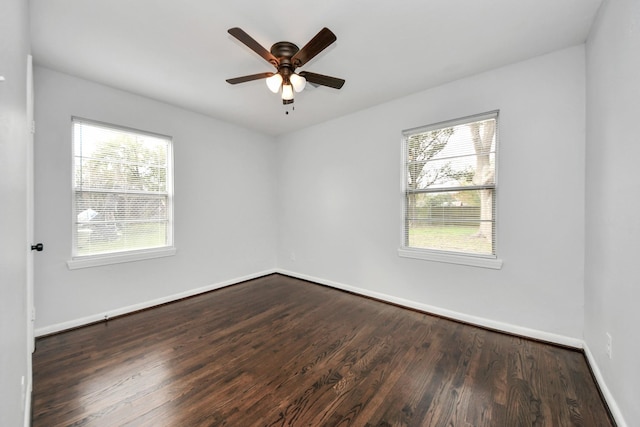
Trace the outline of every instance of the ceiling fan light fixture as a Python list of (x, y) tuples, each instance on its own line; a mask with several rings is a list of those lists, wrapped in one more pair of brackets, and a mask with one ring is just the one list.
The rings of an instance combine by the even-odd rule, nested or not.
[(289, 78), (295, 92), (300, 92), (305, 89), (306, 83), (306, 79), (298, 74), (294, 73), (289, 77)]
[(270, 90), (274, 93), (278, 93), (282, 84), (283, 79), (281, 74), (277, 73), (266, 79), (266, 83), (269, 89)]
[(292, 100), (294, 96), (292, 84), (283, 84), (282, 87), (282, 99), (285, 100)]

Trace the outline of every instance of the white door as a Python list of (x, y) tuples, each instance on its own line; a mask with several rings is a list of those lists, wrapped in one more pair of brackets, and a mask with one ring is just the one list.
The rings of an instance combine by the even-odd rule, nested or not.
[(27, 270), (26, 274), (27, 278), (27, 293), (26, 297), (27, 303), (27, 326), (28, 336), (27, 336), (29, 355), (35, 350), (35, 343), (34, 324), (35, 318), (34, 295), (34, 255), (36, 251), (31, 249), (31, 245), (35, 245), (34, 236), (34, 144), (34, 95), (33, 72), (32, 58), (30, 54), (27, 59), (27, 121), (28, 131), (26, 168), (27, 192), (26, 208), (27, 214)]

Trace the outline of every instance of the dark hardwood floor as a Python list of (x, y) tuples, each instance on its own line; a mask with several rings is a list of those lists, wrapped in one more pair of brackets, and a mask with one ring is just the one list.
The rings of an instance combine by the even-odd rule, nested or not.
[(105, 322), (38, 339), (34, 359), (33, 426), (240, 426), (613, 426), (581, 352), (493, 332), (409, 310), (280, 275), (272, 275)]

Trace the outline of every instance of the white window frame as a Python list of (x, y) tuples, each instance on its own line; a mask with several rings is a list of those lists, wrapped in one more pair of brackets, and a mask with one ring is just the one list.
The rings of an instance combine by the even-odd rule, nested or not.
[(406, 228), (407, 178), (406, 174), (407, 154), (406, 146), (408, 135), (422, 132), (451, 127), (473, 122), (496, 118), (496, 149), (495, 153), (496, 161), (494, 192), (494, 202), (496, 206), (493, 219), (497, 241), (499, 221), (497, 217), (498, 189), (498, 161), (499, 131), (498, 120), (499, 110), (488, 112), (440, 122), (425, 126), (402, 130), (401, 149), (401, 180), (402, 184), (401, 193), (401, 227), (400, 247), (397, 252), (400, 257), (439, 262), (494, 269), (501, 269), (504, 261), (498, 257), (496, 248), (494, 246), (494, 255), (484, 254), (474, 254), (433, 249), (416, 248), (407, 246), (406, 238), (407, 232)]
[[(173, 140), (170, 136), (123, 126), (73, 116), (71, 120), (71, 155), (72, 159), (71, 168), (71, 195), (72, 205), (71, 209), (72, 235), (71, 259), (66, 262), (70, 270), (76, 269), (122, 263), (170, 256), (175, 255), (176, 249), (174, 245), (173, 188), (174, 165), (173, 160)], [(77, 239), (75, 230), (77, 217), (75, 195), (75, 174), (74, 131), (74, 125), (78, 123), (139, 134), (168, 140), (166, 184), (167, 192), (167, 204), (168, 228), (167, 245), (150, 249), (126, 250), (104, 254), (84, 255), (76, 255)]]

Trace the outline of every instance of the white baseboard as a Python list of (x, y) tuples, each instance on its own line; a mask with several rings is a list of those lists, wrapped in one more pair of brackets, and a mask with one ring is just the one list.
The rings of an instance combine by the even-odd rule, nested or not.
[(245, 281), (272, 274), (278, 272), (273, 269), (256, 273), (209, 285), (204, 287), (188, 290), (183, 292), (136, 304), (111, 310), (72, 320), (35, 329), (35, 336), (37, 337), (55, 333), (102, 321), (106, 319), (131, 313), (196, 295), (225, 287)]
[(618, 427), (626, 427), (628, 426), (613, 396), (607, 386), (606, 383), (593, 354), (590, 350), (589, 346), (585, 342), (583, 347), (585, 355), (592, 371), (596, 381), (613, 417)]
[(583, 349), (583, 340), (575, 338), (528, 328), (449, 310), (443, 308), (396, 297), (390, 295), (348, 285), (286, 270), (278, 269), (278, 273), (332, 287), (338, 289), (369, 297), (440, 316), (483, 327), (512, 334), (548, 342), (579, 349)]
[(148, 301), (99, 313), (84, 317), (35, 329), (35, 337), (47, 335), (105, 320), (106, 319), (131, 313), (228, 286), (274, 273), (278, 273), (302, 279), (365, 296), (422, 311), (483, 327), (575, 348), (582, 349), (584, 344), (583, 340), (565, 336), (523, 327), (454, 311), (397, 297), (320, 278), (281, 269), (271, 269), (217, 283)]

